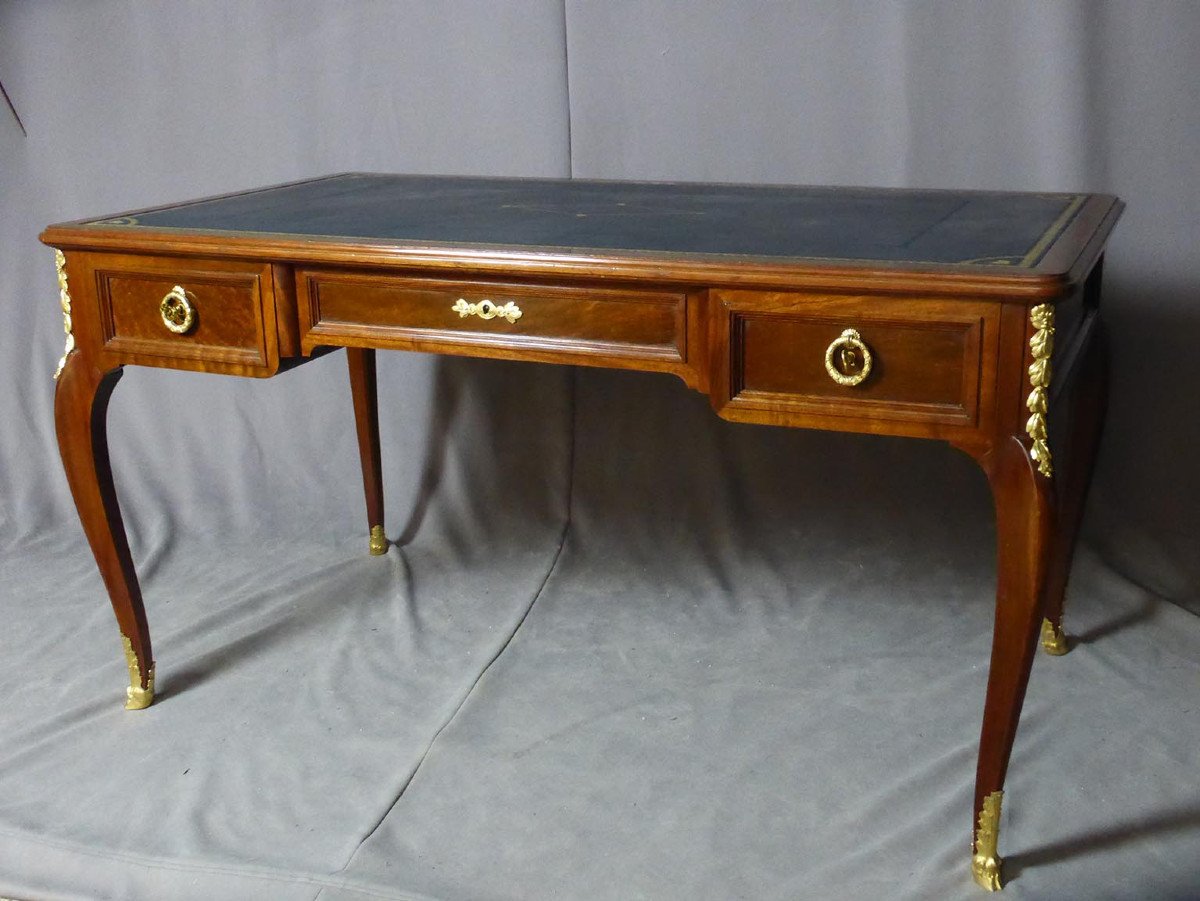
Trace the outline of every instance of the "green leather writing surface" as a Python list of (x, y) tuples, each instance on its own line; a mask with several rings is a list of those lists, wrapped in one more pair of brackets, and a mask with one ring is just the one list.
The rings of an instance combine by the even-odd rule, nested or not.
[(391, 242), (660, 253), (687, 256), (727, 255), (795, 259), (1033, 266), (1080, 208), (1087, 195), (626, 182), (347, 174), (222, 198), (200, 201), (95, 224), (165, 229), (314, 236)]

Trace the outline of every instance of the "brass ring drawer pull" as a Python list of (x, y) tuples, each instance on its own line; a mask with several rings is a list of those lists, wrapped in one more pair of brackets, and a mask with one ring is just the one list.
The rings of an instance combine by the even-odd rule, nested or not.
[(853, 329), (847, 329), (829, 345), (825, 355), (825, 367), (831, 379), (838, 384), (844, 386), (857, 386), (869, 376), (873, 363), (872, 354), (858, 332)]
[(196, 321), (196, 310), (183, 286), (176, 285), (163, 298), (160, 304), (159, 310), (162, 321), (165, 327), (172, 332), (178, 334), (185, 334), (192, 329)]
[(522, 316), (522, 312), (518, 305), (511, 301), (499, 306), (487, 298), (477, 303), (471, 303), (460, 297), (452, 307), (452, 311), (457, 312), (462, 319), (468, 316), (476, 316), (485, 320), (490, 320), (496, 318), (502, 318), (514, 324)]

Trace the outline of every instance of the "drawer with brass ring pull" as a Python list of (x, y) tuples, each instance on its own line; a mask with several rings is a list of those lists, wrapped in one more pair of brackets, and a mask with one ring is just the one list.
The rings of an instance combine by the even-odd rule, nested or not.
[(909, 297), (861, 297), (791, 292), (720, 290), (716, 294), (714, 331), (723, 350), (714, 384), (720, 394), (714, 399), (723, 415), (730, 419), (899, 434), (954, 438), (981, 427), (983, 416), (993, 414), (989, 402), (995, 390), (995, 355), (999, 332), (1000, 305), (990, 301)]
[(86, 260), (94, 273), (103, 352), (114, 362), (135, 362), (152, 365), (195, 364), (183, 367), (254, 374), (269, 374), (277, 368), (279, 355), (275, 333), (274, 284), (271, 267), (262, 263), (110, 254), (88, 254)]

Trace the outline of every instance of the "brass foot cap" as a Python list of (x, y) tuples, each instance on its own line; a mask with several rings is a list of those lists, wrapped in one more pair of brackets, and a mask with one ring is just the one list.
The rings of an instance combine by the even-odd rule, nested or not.
[(389, 543), (382, 525), (376, 525), (371, 528), (370, 535), (369, 551), (370, 555), (377, 556), (386, 554), (389, 546)]
[(131, 710), (138, 710), (147, 708), (154, 702), (154, 675), (152, 669), (146, 687), (134, 684), (127, 688), (127, 699), (124, 709)]
[(1057, 626), (1048, 619), (1044, 619), (1041, 629), (1041, 643), (1045, 652), (1054, 656), (1061, 656), (1067, 654), (1069, 647), (1065, 635), (1060, 626)]
[(130, 710), (137, 710), (149, 707), (153, 701), (154, 695), (154, 663), (151, 659), (147, 668), (146, 686), (142, 688), (141, 664), (134, 650), (132, 642), (129, 637), (122, 634), (122, 639), (129, 677), (129, 684), (125, 709)]
[(988, 891), (1000, 891), (1002, 887), (1000, 876), (1001, 858), (994, 856), (986, 856), (975, 855), (972, 859), (972, 872), (975, 882), (981, 887)]

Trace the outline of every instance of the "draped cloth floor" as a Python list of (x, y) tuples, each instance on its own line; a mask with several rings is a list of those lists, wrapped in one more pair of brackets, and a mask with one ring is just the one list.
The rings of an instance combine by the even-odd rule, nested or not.
[[(158, 657), (159, 701), (139, 714), (120, 710), (124, 666), (102, 586), (76, 529), (45, 533), (0, 563), (0, 587), (30, 612), (0, 633), (0, 894), (20, 898), (499, 899), (978, 898), (967, 871), (971, 792), (993, 608), (994, 536), (987, 483), (969, 458), (937, 444), (738, 426), (718, 421), (702, 398), (669, 377), (475, 361), (445, 361), (434, 378), (439, 417), (421, 465), (386, 470), (422, 473), (411, 503), (389, 514), (390, 554), (367, 557), (365, 533), (335, 533), (317, 520), (253, 540), (214, 532), (180, 541), (149, 512), (133, 533)], [(1194, 615), (1152, 597), (1082, 549), (1071, 584), (1068, 619), (1080, 643), (1063, 659), (1038, 656), (1009, 777), (1001, 836), (1011, 898), (1191, 898), (1200, 886), (1200, 791), (1195, 784), (1200, 627)], [(358, 486), (313, 482), (294, 486), (334, 505), (358, 503)], [(337, 378), (341, 354), (310, 364)]]

